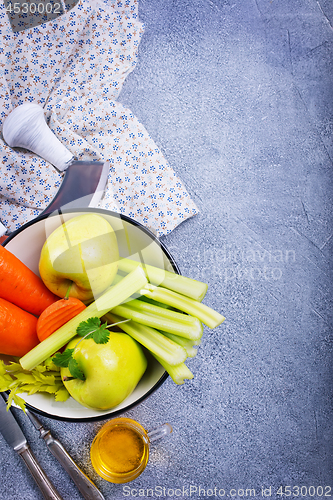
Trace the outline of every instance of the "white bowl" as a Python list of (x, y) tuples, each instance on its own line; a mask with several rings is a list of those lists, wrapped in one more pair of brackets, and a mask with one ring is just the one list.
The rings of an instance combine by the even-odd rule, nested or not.
[[(39, 256), (43, 245), (49, 234), (66, 220), (83, 213), (98, 213), (108, 220), (116, 232), (120, 256), (126, 257), (172, 271), (179, 274), (178, 267), (165, 247), (152, 233), (140, 224), (125, 216), (105, 210), (87, 208), (68, 211), (58, 212), (38, 218), (26, 224), (10, 235), (4, 243), (5, 247), (16, 256), (33, 271), (39, 275), (38, 270)], [(110, 410), (104, 411), (98, 411), (86, 408), (79, 404), (71, 397), (65, 402), (55, 402), (54, 396), (40, 393), (34, 395), (20, 394), (26, 402), (27, 407), (40, 414), (56, 419), (72, 421), (85, 421), (100, 420), (116, 416), (136, 406), (161, 386), (168, 376), (164, 369), (147, 350), (148, 365), (145, 373), (132, 394), (119, 405)]]

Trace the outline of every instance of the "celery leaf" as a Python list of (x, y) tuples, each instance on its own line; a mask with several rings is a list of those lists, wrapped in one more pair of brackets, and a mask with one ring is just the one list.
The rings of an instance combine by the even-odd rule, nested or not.
[(59, 402), (63, 402), (67, 400), (69, 397), (69, 393), (65, 387), (61, 387), (60, 390), (59, 388), (55, 394), (55, 401)]

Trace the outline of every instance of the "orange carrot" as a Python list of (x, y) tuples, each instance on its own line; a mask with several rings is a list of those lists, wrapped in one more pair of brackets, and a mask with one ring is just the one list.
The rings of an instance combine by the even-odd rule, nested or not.
[(78, 299), (73, 297), (70, 297), (59, 300), (52, 304), (44, 310), (38, 319), (37, 324), (37, 335), (40, 341), (44, 340), (59, 328), (75, 316), (86, 308), (85, 304)]
[(43, 310), (51, 304), (60, 299), (50, 291), (44, 284), (40, 278), (15, 256), (5, 248), (0, 245), (0, 297), (35, 315), (39, 316)]
[(39, 343), (36, 331), (37, 321), (36, 317), (4, 299), (0, 298), (0, 352), (3, 354), (22, 357)]

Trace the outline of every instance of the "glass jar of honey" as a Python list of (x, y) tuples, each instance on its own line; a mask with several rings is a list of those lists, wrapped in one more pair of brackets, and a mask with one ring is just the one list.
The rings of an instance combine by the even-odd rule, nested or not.
[(143, 471), (148, 463), (150, 443), (172, 432), (172, 428), (170, 424), (165, 424), (155, 430), (148, 432), (137, 421), (127, 418), (115, 418), (106, 423), (100, 430), (95, 437), (92, 443), (90, 453), (92, 464), (97, 473), (103, 478), (110, 482), (117, 483), (123, 483), (131, 481), (138, 477)]

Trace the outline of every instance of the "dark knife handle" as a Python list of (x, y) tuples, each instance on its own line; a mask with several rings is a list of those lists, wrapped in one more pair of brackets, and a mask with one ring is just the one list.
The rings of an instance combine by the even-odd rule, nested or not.
[(59, 494), (48, 478), (43, 470), (37, 461), (30, 448), (27, 444), (19, 450), (19, 454), (25, 463), (46, 500), (64, 500)]
[(90, 500), (104, 500), (104, 497), (95, 485), (84, 473), (78, 466), (71, 457), (59, 441), (53, 437), (49, 431), (43, 436), (43, 437), (48, 447), (51, 452), (63, 467), (72, 479), (85, 499)]

